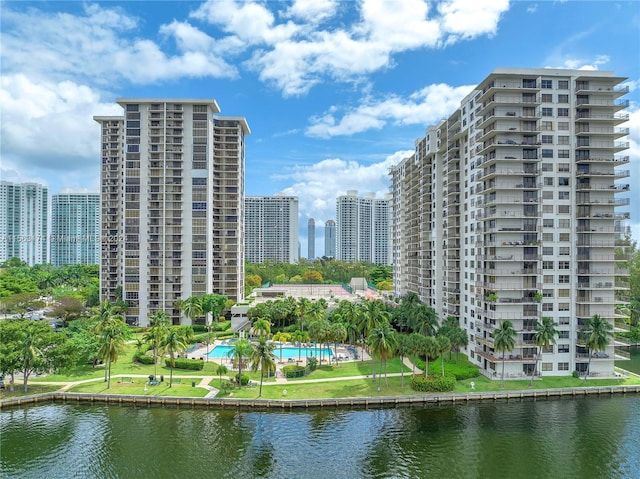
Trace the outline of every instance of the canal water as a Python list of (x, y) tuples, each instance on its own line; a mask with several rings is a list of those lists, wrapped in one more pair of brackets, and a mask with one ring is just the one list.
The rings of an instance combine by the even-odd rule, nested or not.
[(284, 411), (217, 410), (105, 405), (52, 404), (7, 409), (0, 412), (0, 477), (10, 478), (261, 478), (493, 478), (637, 478), (640, 474), (640, 395), (613, 395), (587, 398), (497, 401), (382, 409), (347, 409)]

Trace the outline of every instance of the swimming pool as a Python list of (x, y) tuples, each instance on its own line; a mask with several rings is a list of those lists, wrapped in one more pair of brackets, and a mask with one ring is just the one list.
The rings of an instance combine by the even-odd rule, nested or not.
[[(290, 359), (288, 358), (296, 359), (300, 356), (302, 358), (313, 356), (315, 356), (319, 358), (321, 349), (323, 358), (329, 357), (333, 357), (333, 351), (325, 347), (321, 348), (305, 347), (300, 348), (288, 346), (290, 347), (276, 347), (273, 351), (274, 356), (277, 358)], [(233, 346), (219, 345), (209, 352), (208, 357), (213, 358), (228, 358), (229, 352), (234, 348)], [(280, 354), (282, 351), (282, 357)]]

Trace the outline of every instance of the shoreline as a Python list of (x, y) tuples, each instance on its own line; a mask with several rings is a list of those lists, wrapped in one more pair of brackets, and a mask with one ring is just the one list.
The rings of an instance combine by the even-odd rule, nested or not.
[(4, 399), (0, 400), (0, 409), (36, 404), (61, 402), (88, 403), (99, 403), (141, 406), (176, 406), (199, 407), (223, 409), (227, 408), (244, 409), (297, 409), (349, 407), (393, 407), (402, 405), (427, 404), (454, 404), (459, 402), (533, 399), (572, 397), (581, 397), (633, 393), (640, 394), (640, 385), (615, 385), (613, 386), (597, 386), (574, 388), (565, 388), (459, 393), (450, 393), (415, 395), (370, 397), (336, 398), (289, 400), (283, 399), (201, 398), (192, 397), (146, 396), (109, 394), (77, 393), (58, 391)]

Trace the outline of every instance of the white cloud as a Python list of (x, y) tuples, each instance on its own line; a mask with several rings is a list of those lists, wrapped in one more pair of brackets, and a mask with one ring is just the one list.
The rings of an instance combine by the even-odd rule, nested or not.
[(451, 43), (458, 39), (471, 39), (485, 34), (492, 35), (496, 33), (499, 21), (501, 16), (509, 7), (509, 0), (449, 0), (438, 5), (438, 10), (442, 17), (440, 21), (444, 31), (451, 34), (451, 38), (447, 39), (447, 43)]
[(35, 82), (24, 75), (4, 75), (0, 80), (0, 101), (2, 105), (1, 130), (2, 141), (1, 145), (3, 168), (7, 165), (19, 165), (19, 171), (37, 170), (93, 172), (97, 175), (98, 167), (97, 159), (100, 127), (92, 121), (93, 115), (111, 115), (122, 114), (121, 107), (112, 103), (106, 104), (101, 102), (99, 93), (90, 87), (69, 81), (56, 82)]
[(338, 2), (335, 0), (296, 0), (291, 6), (283, 15), (284, 18), (290, 17), (310, 23), (318, 23), (334, 16), (338, 6)]
[(278, 180), (289, 179), (294, 183), (282, 191), (286, 194), (299, 196), (299, 210), (301, 218), (313, 217), (318, 221), (324, 221), (335, 218), (336, 197), (345, 194), (347, 190), (357, 190), (362, 194), (366, 192), (374, 192), (379, 198), (389, 192), (389, 168), (412, 154), (414, 150), (404, 150), (393, 153), (381, 161), (368, 165), (364, 165), (356, 161), (347, 161), (339, 158), (327, 159), (311, 165), (293, 167), (290, 171), (273, 177)]
[(528, 7), (527, 8), (527, 13), (531, 13), (532, 14), (536, 12), (537, 12), (538, 8), (538, 4), (534, 4)]
[(20, 72), (30, 76), (54, 81), (71, 78), (78, 81), (113, 85), (114, 81), (125, 79), (133, 83), (146, 84), (161, 80), (185, 77), (235, 77), (237, 70), (214, 53), (223, 49), (216, 45), (216, 41), (186, 24), (171, 24), (160, 29), (163, 36), (174, 36), (181, 55), (167, 55), (153, 40), (133, 37), (138, 33), (138, 20), (127, 15), (117, 8), (103, 8), (97, 5), (86, 5), (80, 15), (64, 13), (53, 14), (32, 8), (26, 11), (3, 10), (3, 22), (11, 27), (4, 27), (1, 38), (3, 46), (2, 53), (3, 71), (8, 72)]
[(555, 68), (566, 69), (585, 70), (590, 71), (599, 70), (600, 67), (609, 63), (610, 59), (609, 55), (597, 55), (596, 57), (591, 59), (577, 58), (569, 58), (565, 57), (560, 65), (556, 66), (547, 66), (544, 68)]
[(339, 109), (335, 106), (322, 116), (311, 119), (311, 124), (306, 131), (307, 136), (326, 138), (336, 136), (350, 135), (372, 129), (381, 129), (388, 123), (399, 125), (419, 124), (428, 125), (441, 119), (456, 109), (463, 97), (470, 93), (473, 87), (469, 86), (452, 87), (445, 84), (433, 84), (411, 94), (407, 99), (392, 95), (382, 101), (366, 98), (358, 107), (345, 111), (341, 119), (336, 119), (336, 114)]

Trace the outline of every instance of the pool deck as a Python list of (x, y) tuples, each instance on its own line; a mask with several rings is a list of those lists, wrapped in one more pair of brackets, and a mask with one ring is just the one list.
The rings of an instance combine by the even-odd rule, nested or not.
[[(196, 349), (186, 354), (189, 359), (203, 359), (206, 361), (213, 361), (220, 364), (223, 364), (232, 370), (232, 360), (228, 358), (211, 358), (207, 356), (207, 353), (212, 351), (217, 346), (227, 346), (230, 345), (220, 340), (216, 340), (208, 345), (201, 345)], [(337, 357), (337, 362), (350, 362), (363, 359), (368, 360), (372, 358), (360, 348), (357, 348), (358, 358), (356, 359), (349, 349), (343, 345), (339, 345), (336, 350), (332, 345), (330, 348), (334, 354), (333, 358)], [(276, 383), (285, 383), (287, 382), (282, 371), (282, 367), (290, 364), (306, 365), (307, 359), (304, 357), (300, 360), (294, 358), (288, 359), (287, 358), (279, 359), (276, 348), (273, 353), (276, 357)], [(298, 346), (292, 343), (283, 343), (283, 347), (297, 348)], [(327, 360), (323, 358), (322, 364), (326, 364)], [(313, 347), (309, 345), (306, 347)]]

